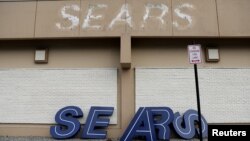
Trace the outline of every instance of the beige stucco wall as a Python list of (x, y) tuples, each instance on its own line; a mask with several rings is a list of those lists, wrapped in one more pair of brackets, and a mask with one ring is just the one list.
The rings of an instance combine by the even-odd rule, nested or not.
[(35, 22), (36, 8), (36, 4), (35, 0), (30, 2), (0, 2), (0, 16), (1, 20), (0, 25), (0, 38), (33, 38), (34, 36)]
[[(249, 59), (250, 61), (250, 45), (247, 39), (185, 39), (181, 38), (177, 39), (163, 38), (132, 38), (131, 43), (124, 43), (132, 46), (131, 53), (132, 67), (129, 69), (121, 69), (120, 62), (120, 38), (105, 38), (103, 39), (93, 38), (91, 39), (45, 40), (30, 40), (0, 41), (0, 68), (107, 68), (111, 67), (119, 69), (118, 74), (118, 104), (119, 112), (117, 125), (110, 126), (108, 130), (108, 136), (113, 138), (120, 137), (123, 132), (126, 128), (134, 115), (135, 111), (135, 76), (134, 69), (139, 67), (142, 68), (156, 67), (161, 68), (192, 68), (193, 66), (188, 63), (188, 58), (186, 46), (191, 43), (200, 43), (204, 49), (205, 46), (211, 44), (216, 45), (220, 50), (220, 62), (216, 63), (208, 63), (204, 61), (199, 67), (206, 68), (249, 68), (250, 66)], [(0, 135), (17, 136), (50, 136), (49, 131), (50, 125), (26, 124), (0, 124)], [(34, 52), (35, 48), (40, 46), (45, 46), (49, 47), (49, 60), (48, 64), (34, 64)], [(128, 38), (126, 41), (131, 42)]]
[[(193, 67), (188, 61), (187, 45), (189, 44), (198, 43), (202, 45), (203, 51), (203, 60), (202, 64), (199, 64), (199, 67), (204, 68), (246, 68), (250, 67), (250, 44), (248, 43), (248, 39), (146, 39), (143, 38), (139, 39), (132, 39), (132, 65), (135, 67), (155, 67), (178, 68), (182, 68)], [(205, 48), (210, 46), (219, 48), (220, 57), (220, 61), (215, 63), (211, 62), (206, 62), (205, 57)]]
[[(118, 74), (120, 74), (119, 52), (119, 39), (117, 38), (111, 39), (106, 38), (102, 39), (87, 39), (63, 40), (29, 40), (7, 41), (0, 41), (0, 69), (9, 68), (67, 68), (118, 68)], [(49, 131), (50, 125), (40, 124), (0, 124), (0, 136), (50, 136)], [(109, 136), (115, 136), (120, 135), (121, 123), (121, 105), (120, 107), (121, 100), (120, 79), (120, 75), (118, 77), (118, 95), (117, 104), (118, 110), (118, 124), (109, 127), (110, 129)], [(34, 53), (36, 47), (45, 47), (43, 46), (49, 47), (49, 60), (48, 64), (38, 64), (34, 63)]]
[[(0, 41), (0, 67), (15, 68), (65, 68), (63, 67), (70, 68), (93, 67), (93, 68), (97, 67), (102, 67), (106, 68), (113, 67), (117, 68), (120, 66), (119, 61), (119, 52), (120, 48), (119, 39), (110, 39), (107, 38), (103, 39), (86, 39), (64, 40), (30, 40), (8, 41)], [(37, 47), (49, 47), (49, 64), (34, 64), (34, 52)]]
[[(250, 20), (248, 15), (250, 0), (203, 0), (199, 1), (195, 0), (144, 0), (139, 2), (135, 0), (120, 0), (115, 2), (108, 0), (80, 0), (58, 1), (0, 2), (0, 68), (106, 68), (113, 67), (119, 69), (118, 76), (118, 85), (119, 89), (118, 100), (118, 108), (120, 109), (118, 125), (109, 127), (108, 133), (108, 137), (120, 137), (123, 132), (134, 115), (135, 103), (135, 78), (134, 69), (137, 67), (159, 67), (174, 68), (193, 67), (188, 62), (188, 56), (186, 46), (189, 44), (197, 43), (201, 44), (203, 48), (211, 44), (219, 48), (221, 60), (217, 63), (208, 63), (204, 61), (198, 67), (209, 68), (250, 68), (250, 45), (248, 39), (250, 36)], [(24, 124), (0, 124), (0, 135), (19, 136), (50, 136), (49, 131), (50, 125)], [(90, 21), (91, 25), (100, 25), (101, 29), (81, 28), (88, 12), (87, 6), (101, 4), (107, 4), (108, 8), (97, 9), (94, 14), (103, 16), (101, 19)], [(79, 18), (79, 24), (75, 27), (71, 29), (58, 29), (56, 25), (58, 23), (67, 27), (72, 23), (68, 19), (62, 19), (62, 8), (65, 6), (70, 6), (73, 4), (79, 6), (79, 10), (73, 10), (70, 8), (65, 11), (70, 14)], [(119, 22), (109, 29), (108, 28), (113, 19), (118, 15), (125, 2), (128, 4), (128, 11), (132, 18), (132, 27), (128, 26), (125, 22)], [(164, 23), (162, 23), (156, 18), (162, 11), (158, 9), (151, 9), (150, 14), (151, 18), (144, 21), (145, 7), (148, 4), (159, 5), (163, 4), (168, 6), (168, 11), (164, 17)], [(49, 47), (49, 60), (48, 64), (34, 64), (34, 51), (36, 47)], [(191, 16), (193, 25), (187, 28), (188, 21), (180, 18), (176, 12), (176, 8), (185, 13)], [(189, 3), (189, 6), (180, 7), (181, 5)], [(175, 22), (177, 22), (181, 28), (177, 28)], [(144, 22), (144, 28), (140, 27)], [(203, 50), (203, 61), (205, 55)], [(97, 38), (88, 38), (90, 37), (99, 37)]]
[[(0, 39), (27, 38), (81, 37), (118, 37), (124, 33), (128, 33), (134, 36), (177, 36), (186, 37), (190, 36), (199, 37), (235, 37), (250, 37), (250, 28), (249, 24), (250, 20), (248, 14), (250, 10), (250, 1), (246, 0), (187, 0), (151, 0), (147, 1), (125, 0), (119, 0), (114, 2), (109, 0), (81, 0), (37, 1), (28, 1), (0, 2)], [(84, 22), (86, 26), (84, 28)]]
[(218, 15), (219, 25), (220, 36), (249, 36), (250, 26), (249, 24), (250, 18), (247, 14), (249, 13), (250, 9), (250, 1), (248, 0), (236, 0), (238, 1), (232, 0), (217, 0)]

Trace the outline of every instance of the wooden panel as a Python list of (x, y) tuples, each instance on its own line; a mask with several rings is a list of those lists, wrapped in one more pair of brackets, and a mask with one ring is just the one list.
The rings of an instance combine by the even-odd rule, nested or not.
[(0, 5), (0, 18), (1, 16), (0, 25), (0, 38), (32, 38), (34, 35), (35, 14), (36, 10), (36, 2), (34, 1), (35, 2), (29, 1), (31, 2), (1, 2)]

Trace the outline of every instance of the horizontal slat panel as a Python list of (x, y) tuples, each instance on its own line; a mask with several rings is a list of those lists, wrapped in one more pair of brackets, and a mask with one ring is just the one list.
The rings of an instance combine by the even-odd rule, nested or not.
[[(203, 114), (209, 123), (233, 123), (250, 122), (250, 112), (249, 114), (250, 106), (250, 69), (199, 69), (200, 92), (201, 102), (201, 110)], [(196, 110), (196, 95), (195, 88), (194, 73), (193, 69), (136, 69), (136, 108), (143, 106), (167, 106), (171, 108), (176, 112), (178, 111), (182, 113), (191, 108)]]
[(0, 112), (3, 116), (0, 116), (0, 123), (54, 123), (54, 116), (58, 110), (66, 106), (78, 106), (83, 110), (84, 116), (80, 121), (84, 123), (88, 115), (89, 110), (91, 106), (112, 106), (115, 110), (110, 123), (117, 123), (117, 113), (116, 115), (117, 107), (117, 69), (11, 69), (9, 70), (0, 70), (0, 101), (1, 105)]

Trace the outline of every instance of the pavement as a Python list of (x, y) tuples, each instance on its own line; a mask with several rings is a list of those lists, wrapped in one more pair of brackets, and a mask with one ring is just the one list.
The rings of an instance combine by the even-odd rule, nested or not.
[[(0, 136), (0, 141), (59, 141), (54, 139), (47, 137), (12, 137), (4, 136)], [(117, 139), (113, 139), (97, 140), (90, 140), (75, 138), (73, 139), (69, 139), (66, 141), (120, 141)], [(177, 139), (172, 139), (169, 141), (187, 141), (187, 140)], [(199, 141), (199, 139), (191, 139), (193, 140), (189, 140), (190, 141)], [(202, 140), (205, 141), (207, 141), (207, 139)]]

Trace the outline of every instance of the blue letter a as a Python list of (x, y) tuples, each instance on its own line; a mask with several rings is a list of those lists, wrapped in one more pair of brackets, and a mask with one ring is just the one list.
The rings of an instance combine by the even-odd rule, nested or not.
[(156, 141), (155, 135), (155, 131), (153, 121), (152, 116), (149, 115), (149, 112), (146, 107), (140, 107), (133, 119), (130, 123), (128, 127), (121, 138), (120, 141), (132, 141), (134, 137), (144, 136), (146, 139), (146, 141)]

